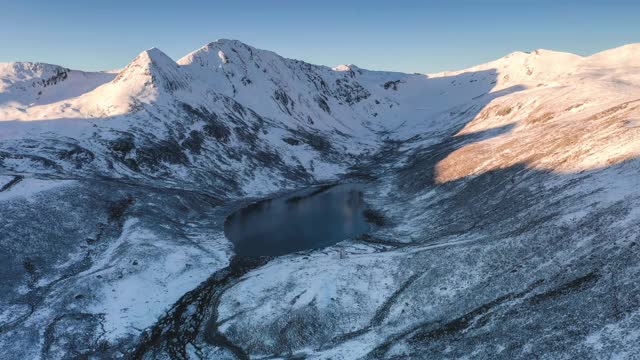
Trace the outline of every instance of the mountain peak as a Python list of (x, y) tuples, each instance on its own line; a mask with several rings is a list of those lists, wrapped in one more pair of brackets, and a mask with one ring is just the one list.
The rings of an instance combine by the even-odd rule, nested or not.
[(142, 52), (120, 72), (113, 82), (116, 83), (127, 83), (131, 82), (136, 83), (144, 87), (149, 86), (164, 89), (170, 91), (176, 90), (180, 88), (186, 88), (188, 84), (186, 77), (181, 71), (177, 63), (162, 51), (157, 48), (153, 47)]
[(520, 58), (521, 59), (549, 58), (569, 58), (578, 59), (582, 56), (571, 53), (541, 48), (539, 48), (531, 51), (515, 51), (506, 55), (498, 60), (507, 59), (511, 59), (511, 60)]
[(587, 58), (592, 65), (606, 66), (604, 67), (616, 66), (620, 66), (624, 67), (631, 66), (633, 67), (640, 66), (640, 43), (632, 43), (615, 48), (603, 51), (592, 55)]
[(163, 57), (170, 58), (166, 54), (156, 47), (152, 47), (140, 53), (143, 54), (144, 54), (150, 57), (151, 58), (155, 57), (158, 58)]
[(210, 42), (206, 45), (205, 46), (213, 47), (226, 45), (237, 46), (250, 46), (236, 39), (228, 39), (222, 38), (224, 39), (218, 39), (214, 41)]
[[(238, 40), (232, 39), (218, 39), (218, 40), (210, 42), (189, 54), (187, 56), (192, 54), (210, 51), (214, 49), (221, 51), (230, 51), (242, 49), (245, 49), (249, 51), (257, 51), (257, 49), (249, 45)], [(180, 63), (180, 60), (177, 62)]]
[(134, 66), (157, 67), (177, 67), (177, 64), (167, 55), (159, 49), (155, 47), (142, 51), (127, 67)]
[(60, 66), (46, 63), (34, 62), (5, 62), (0, 64), (0, 79), (4, 79), (0, 84), (0, 89), (2, 84), (28, 81), (32, 79), (44, 79), (59, 76), (67, 73), (72, 70)]
[(250, 57), (255, 53), (259, 51), (266, 52), (266, 51), (259, 50), (238, 40), (224, 39), (220, 39), (215, 41), (208, 43), (200, 48), (186, 55), (177, 61), (178, 64), (183, 65), (188, 65), (197, 64), (203, 67), (215, 67), (229, 63), (234, 61), (233, 57), (243, 56)]
[(355, 65), (351, 64), (342, 64), (332, 68), (335, 71), (354, 71), (359, 69), (359, 67)]

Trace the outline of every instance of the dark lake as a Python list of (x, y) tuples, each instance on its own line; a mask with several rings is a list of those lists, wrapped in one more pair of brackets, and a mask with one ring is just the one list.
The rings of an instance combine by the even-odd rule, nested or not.
[(225, 223), (225, 234), (234, 244), (236, 254), (244, 256), (277, 256), (303, 250), (323, 248), (368, 231), (369, 227), (363, 214), (365, 207), (361, 187), (356, 184), (341, 184), (334, 186), (323, 186), (306, 189), (281, 197), (262, 201), (239, 210), (229, 216)]

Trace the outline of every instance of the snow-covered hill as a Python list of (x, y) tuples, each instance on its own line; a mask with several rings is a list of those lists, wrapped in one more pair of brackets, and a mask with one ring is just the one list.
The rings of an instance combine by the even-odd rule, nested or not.
[(9, 119), (13, 116), (15, 111), (21, 112), (30, 107), (54, 103), (86, 93), (112, 79), (115, 75), (107, 73), (90, 73), (70, 70), (59, 66), (40, 63), (0, 63), (0, 72), (2, 81), (0, 85), (0, 96), (1, 112), (3, 119)]
[[(0, 215), (0, 287), (0, 359), (97, 357), (168, 358), (300, 357), (324, 359), (381, 358), (637, 358), (640, 329), (640, 297), (637, 234), (640, 229), (638, 178), (640, 147), (640, 44), (632, 44), (586, 57), (546, 50), (513, 53), (492, 62), (463, 70), (424, 75), (364, 70), (354, 65), (320, 66), (290, 59), (232, 40), (217, 40), (175, 61), (156, 48), (144, 51), (118, 72), (88, 73), (40, 63), (0, 63)], [(254, 199), (326, 181), (364, 181), (367, 202), (386, 219), (367, 235), (318, 251), (253, 261), (235, 258), (221, 227), (227, 214)]]

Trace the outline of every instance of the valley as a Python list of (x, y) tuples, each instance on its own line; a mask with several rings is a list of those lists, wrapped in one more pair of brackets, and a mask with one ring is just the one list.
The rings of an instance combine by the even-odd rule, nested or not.
[[(217, 40), (175, 61), (156, 48), (144, 51), (118, 72), (83, 72), (41, 63), (0, 63), (0, 257), (0, 349), (0, 359), (31, 358), (239, 359), (248, 358), (365, 359), (448, 358), (601, 358), (613, 353), (625, 358), (640, 357), (640, 292), (638, 264), (640, 129), (630, 125), (640, 118), (640, 45), (632, 44), (586, 57), (546, 50), (513, 53), (495, 61), (463, 70), (427, 75), (364, 70), (352, 64), (331, 68), (288, 59), (234, 40)], [(346, 217), (328, 219), (332, 224), (357, 215), (355, 225), (336, 236), (313, 233), (330, 242), (279, 248), (275, 242), (255, 253), (226, 238), (225, 223), (232, 213), (268, 198), (275, 207), (305, 201), (306, 191), (334, 183), (361, 184), (357, 191), (340, 194)], [(239, 226), (255, 238), (262, 236), (257, 226)], [(292, 213), (277, 213), (283, 224)]]

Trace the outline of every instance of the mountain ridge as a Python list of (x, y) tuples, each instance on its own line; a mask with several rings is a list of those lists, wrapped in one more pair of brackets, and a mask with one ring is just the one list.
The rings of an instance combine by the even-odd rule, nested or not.
[[(352, 65), (330, 68), (290, 59), (231, 40), (210, 43), (175, 61), (157, 49), (145, 50), (117, 74), (68, 72), (67, 77), (43, 88), (41, 80), (54, 77), (58, 68), (26, 69), (24, 80), (0, 74), (0, 118), (0, 214), (0, 278), (0, 353), (0, 358), (201, 358), (296, 357), (318, 359), (466, 358), (526, 359), (545, 354), (550, 358), (608, 358), (613, 352), (630, 359), (639, 357), (640, 299), (637, 235), (640, 231), (640, 180), (640, 79), (636, 59), (637, 44), (586, 57), (544, 50), (514, 54), (468, 69), (427, 75), (365, 70)], [(369, 215), (376, 220), (367, 234), (321, 249), (254, 261), (238, 258), (224, 232), (225, 218), (238, 209), (292, 190), (345, 182), (359, 182)]]

